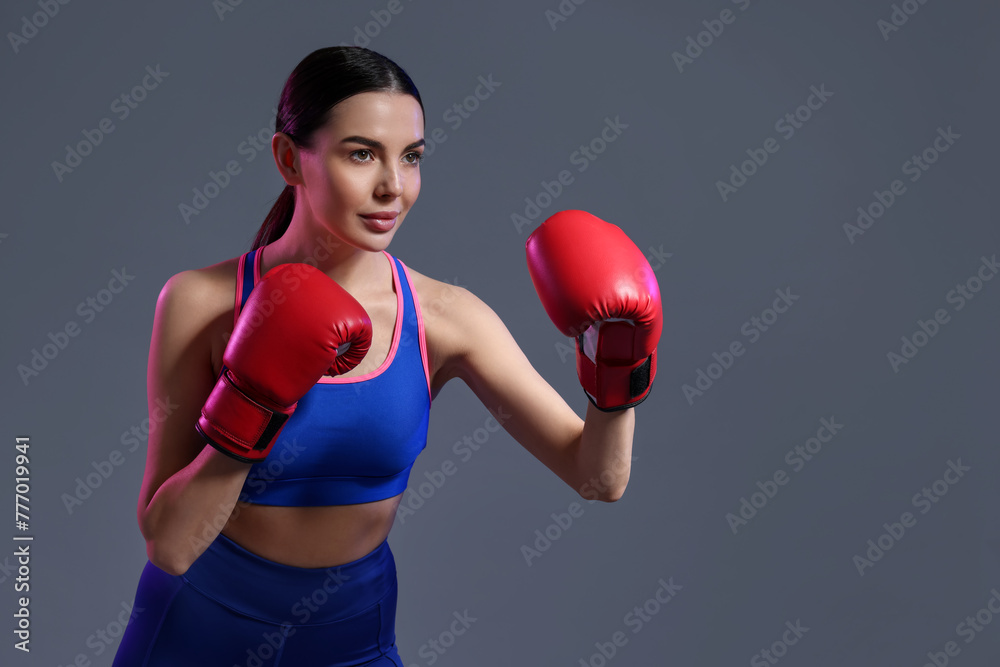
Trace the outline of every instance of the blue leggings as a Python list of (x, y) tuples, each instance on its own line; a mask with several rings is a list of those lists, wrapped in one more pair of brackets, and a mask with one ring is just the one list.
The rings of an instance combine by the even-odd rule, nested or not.
[(395, 562), (387, 541), (357, 560), (329, 568), (301, 568), (274, 562), (252, 553), (221, 534), (182, 576), (172, 576), (148, 562), (140, 578), (132, 614), (112, 667), (403, 667), (395, 642), (397, 587)]

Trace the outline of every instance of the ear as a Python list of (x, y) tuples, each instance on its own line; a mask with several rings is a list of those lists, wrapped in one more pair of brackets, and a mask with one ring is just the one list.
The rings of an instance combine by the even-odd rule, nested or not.
[(282, 132), (277, 132), (272, 137), (271, 146), (274, 159), (279, 172), (288, 185), (296, 186), (303, 183), (301, 168), (300, 150), (290, 136)]

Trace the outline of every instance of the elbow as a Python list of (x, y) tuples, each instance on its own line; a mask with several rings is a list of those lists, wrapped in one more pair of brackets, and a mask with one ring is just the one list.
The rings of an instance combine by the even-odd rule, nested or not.
[(599, 499), (601, 501), (607, 503), (613, 503), (619, 501), (624, 494), (626, 486), (619, 489), (616, 488), (607, 490)]
[(160, 542), (154, 539), (147, 539), (147, 544), (146, 549), (148, 558), (151, 563), (163, 571), (173, 576), (180, 576), (186, 573), (193, 561), (185, 558), (183, 554), (174, 549), (165, 548)]
[(606, 471), (598, 475), (593, 475), (585, 482), (575, 487), (581, 497), (591, 502), (596, 501), (608, 503), (616, 502), (622, 498), (630, 480), (630, 471), (617, 475), (611, 475)]
[(606, 503), (612, 503), (616, 502), (622, 498), (628, 485), (630, 477), (630, 471), (612, 482), (608, 484), (601, 489), (600, 500)]
[(624, 494), (627, 483), (619, 487), (603, 486), (598, 487), (594, 485), (585, 484), (579, 488), (578, 492), (581, 498), (590, 501), (598, 501), (608, 503), (618, 502)]
[(175, 576), (183, 575), (193, 563), (193, 559), (187, 558), (181, 549), (176, 548), (176, 540), (171, 540), (158, 535), (150, 523), (149, 513), (140, 514), (139, 520), (140, 530), (146, 542), (146, 551), (148, 560), (154, 565), (168, 574)]

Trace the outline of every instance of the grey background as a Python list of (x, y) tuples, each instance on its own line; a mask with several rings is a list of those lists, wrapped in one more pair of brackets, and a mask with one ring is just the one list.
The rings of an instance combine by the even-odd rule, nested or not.
[[(523, 248), (529, 230), (557, 209), (582, 208), (622, 227), (640, 248), (672, 253), (657, 268), (665, 319), (656, 384), (637, 415), (631, 483), (620, 502), (588, 504), (502, 431), (464, 463), (451, 447), (484, 425), (488, 412), (459, 380), (450, 383), (434, 402), (428, 447), (413, 467), (411, 490), (450, 458), (458, 472), (389, 536), (400, 574), (397, 642), (406, 665), (475, 665), (602, 665), (596, 644), (624, 632), (611, 666), (769, 664), (758, 653), (782, 638), (787, 620), (810, 629), (779, 661), (789, 665), (924, 665), (951, 640), (961, 651), (949, 664), (993, 666), (1000, 651), (1000, 621), (987, 624), (968, 642), (958, 626), (985, 607), (1000, 579), (997, 526), (996, 343), (1000, 281), (989, 281), (960, 311), (945, 299), (1000, 249), (996, 214), (998, 7), (985, 1), (927, 2), (886, 40), (877, 25), (894, 11), (891, 2), (584, 2), (553, 30), (545, 14), (558, 2), (468, 3), (401, 0), (403, 9), (366, 44), (405, 67), (424, 96), (427, 132), (442, 126), (448, 137), (423, 164), (423, 193), (388, 250), (417, 270), (468, 287), (497, 311), (536, 368), (582, 416), (586, 407), (571, 361), (529, 283)], [(134, 513), (146, 451), (125, 452), (120, 435), (145, 420), (145, 365), (156, 295), (169, 275), (244, 253), (282, 184), (268, 153), (248, 163), (238, 144), (273, 123), (273, 106), (290, 69), (315, 48), (349, 42), (388, 2), (286, 3), (246, 0), (220, 17), (211, 2), (131, 3), (119, 1), (65, 4), (16, 54), (9, 41), (0, 63), (6, 93), (0, 262), (4, 302), (0, 498), (12, 505), (14, 436), (31, 435), (31, 654), (13, 650), (13, 542), (2, 548), (3, 664), (65, 665), (80, 655), (107, 666), (117, 646), (93, 639), (131, 600), (146, 556)], [(117, 128), (60, 183), (50, 166), (106, 116)], [(189, 225), (177, 210), (231, 159), (243, 170)], [(843, 228), (897, 178), (908, 188), (876, 223), (850, 244)], [(941, 307), (952, 319), (896, 373), (886, 357)], [(575, 179), (531, 226), (518, 231), (510, 219), (565, 168)], [(81, 332), (27, 385), (16, 370), (72, 319)], [(772, 136), (780, 149), (724, 202), (715, 185)], [(109, 111), (112, 100), (140, 82), (148, 64), (170, 73), (124, 121)], [(726, 518), (780, 469), (790, 479), (735, 535)], [(961, 136), (916, 183), (900, 171), (904, 162), (932, 144), (940, 126)], [(862, 577), (853, 561), (908, 510), (917, 521)], [(123, 267), (136, 278), (89, 324), (75, 309)], [(692, 403), (681, 390), (736, 340), (746, 352)], [(117, 448), (125, 461), (71, 514), (62, 499)], [(784, 456), (832, 417), (845, 427), (797, 473)], [(581, 173), (569, 157), (616, 116), (629, 127)], [(672, 57), (726, 8), (736, 18), (681, 72)], [(754, 343), (740, 329), (787, 287), (800, 298)], [(576, 501), (584, 512), (529, 566), (520, 551)], [(834, 95), (788, 140), (774, 126), (823, 84)], [(442, 115), (490, 74), (502, 84), (456, 129)], [(970, 469), (923, 515), (911, 500), (957, 460)], [(670, 580), (682, 589), (635, 633), (625, 616)], [(441, 655), (427, 648), (464, 609), (478, 620)], [(3, 32), (18, 31), (39, 5), (19, 0), (0, 9)]]

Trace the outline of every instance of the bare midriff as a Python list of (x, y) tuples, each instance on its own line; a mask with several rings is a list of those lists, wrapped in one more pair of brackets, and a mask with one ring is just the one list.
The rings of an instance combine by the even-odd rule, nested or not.
[(222, 533), (247, 550), (269, 560), (301, 568), (325, 568), (354, 561), (371, 552), (386, 539), (392, 526), (401, 495), (390, 498), (362, 504), (313, 507), (279, 507), (238, 502)]

